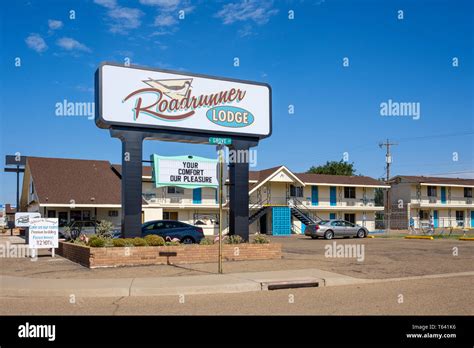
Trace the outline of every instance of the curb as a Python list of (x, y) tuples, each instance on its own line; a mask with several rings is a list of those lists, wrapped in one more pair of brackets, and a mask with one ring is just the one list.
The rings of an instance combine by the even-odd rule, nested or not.
[(459, 240), (464, 241), (474, 241), (474, 237), (460, 237)]
[(419, 239), (432, 240), (434, 239), (433, 236), (405, 236), (404, 239)]

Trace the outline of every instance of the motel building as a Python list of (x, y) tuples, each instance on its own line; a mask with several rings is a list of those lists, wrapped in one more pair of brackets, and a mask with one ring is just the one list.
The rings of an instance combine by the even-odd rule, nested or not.
[[(370, 231), (375, 229), (375, 213), (384, 210), (384, 206), (377, 206), (374, 201), (375, 189), (388, 187), (379, 181), (366, 176), (343, 176), (293, 173), (285, 165), (258, 171), (249, 171), (249, 221), (251, 234), (257, 232), (275, 235), (289, 235), (293, 233), (304, 233), (305, 226), (313, 219), (343, 219), (365, 226)], [(21, 211), (38, 212), (43, 216), (59, 218), (60, 228), (73, 221), (110, 220), (116, 227), (121, 225), (121, 166), (112, 164), (107, 161), (32, 157), (28, 157), (26, 163), (21, 196)], [(218, 198), (216, 189), (207, 187), (191, 189), (169, 186), (156, 188), (153, 182), (151, 166), (144, 166), (142, 176), (142, 221), (166, 219), (177, 220), (202, 227), (206, 235), (216, 235), (218, 231)], [(228, 222), (228, 190), (226, 186), (225, 191), (226, 200), (223, 226), (226, 233)]]
[[(393, 228), (408, 229), (411, 218), (414, 229), (432, 224), (434, 228), (442, 228), (446, 227), (461, 228), (474, 228), (474, 206), (473, 199), (474, 179), (449, 178), (437, 177), (413, 176), (395, 176), (391, 181), (391, 191), (390, 195), (392, 204), (392, 211), (397, 211), (401, 213), (402, 218), (394, 221)], [(400, 202), (404, 203), (400, 208)]]

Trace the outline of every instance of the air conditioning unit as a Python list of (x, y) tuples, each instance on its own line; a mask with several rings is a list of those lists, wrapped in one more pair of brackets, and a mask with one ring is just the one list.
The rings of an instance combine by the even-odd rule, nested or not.
[(466, 201), (467, 204), (472, 204), (472, 198), (468, 198)]
[(436, 203), (437, 199), (434, 197), (430, 197), (429, 199), (429, 203)]

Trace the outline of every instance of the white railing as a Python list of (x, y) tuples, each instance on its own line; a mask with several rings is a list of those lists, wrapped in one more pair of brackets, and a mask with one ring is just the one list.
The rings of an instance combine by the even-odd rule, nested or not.
[(458, 205), (464, 205), (468, 206), (474, 204), (474, 199), (469, 197), (459, 197), (459, 196), (448, 198), (448, 197), (443, 201), (442, 202), (441, 197), (433, 197), (423, 196), (419, 198), (415, 196), (411, 196), (411, 202), (413, 203), (430, 204), (435, 204)]

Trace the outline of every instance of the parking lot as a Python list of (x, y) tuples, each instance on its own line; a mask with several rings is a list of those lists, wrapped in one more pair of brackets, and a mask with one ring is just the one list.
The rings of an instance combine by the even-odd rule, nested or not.
[[(224, 262), (224, 273), (305, 269), (314, 268), (346, 275), (358, 278), (381, 279), (474, 271), (474, 242), (449, 239), (445, 240), (409, 240), (398, 238), (353, 239), (315, 240), (302, 236), (293, 236), (289, 237), (270, 237), (272, 243), (282, 243), (283, 258), (279, 260)], [(1, 274), (15, 276), (49, 278), (103, 278), (153, 277), (168, 276), (197, 275), (217, 273), (217, 263), (177, 265), (164, 265), (95, 269), (89, 269), (58, 256), (52, 258), (44, 253), (34, 262), (27, 258), (0, 258)], [(342, 246), (358, 247), (363, 253), (363, 261), (358, 261), (356, 257), (335, 257), (326, 254), (327, 247)], [(8, 238), (2, 236), (0, 243), (5, 243)]]

